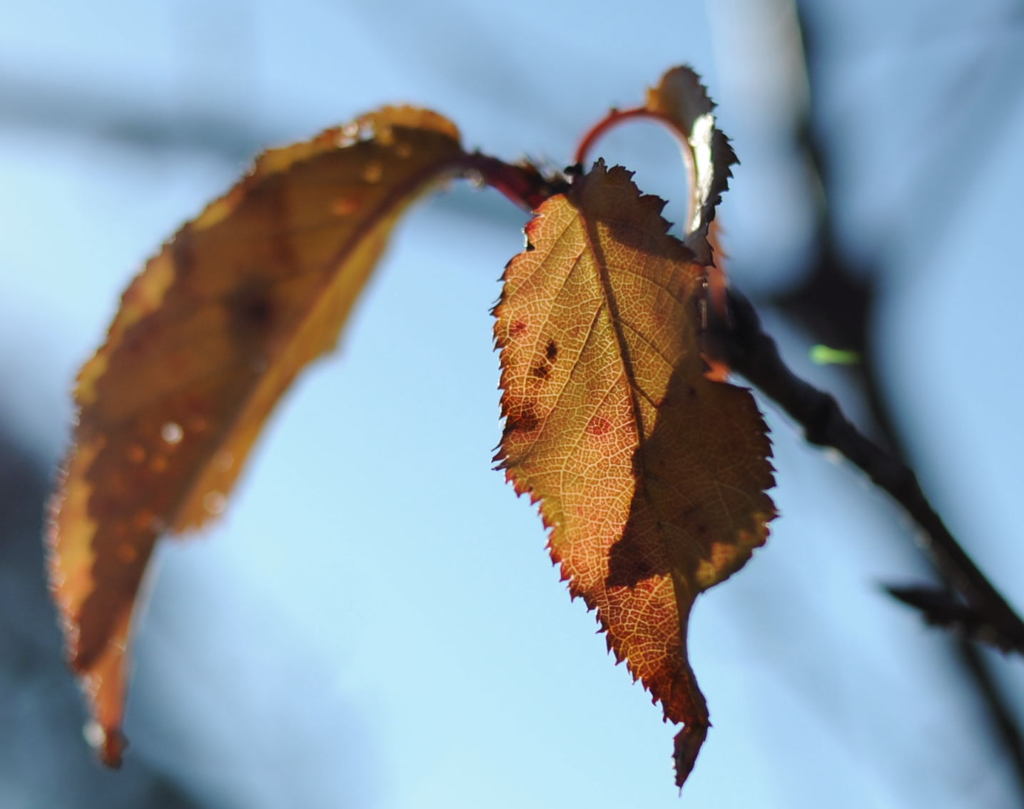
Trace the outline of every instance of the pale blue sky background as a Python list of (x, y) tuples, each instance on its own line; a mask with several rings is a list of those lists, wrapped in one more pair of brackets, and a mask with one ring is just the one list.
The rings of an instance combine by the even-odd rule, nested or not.
[[(692, 659), (716, 724), (680, 800), (671, 782), (671, 729), (621, 667), (615, 667), (582, 604), (570, 602), (547, 558), (540, 521), (489, 466), (500, 432), (490, 316), (503, 264), (521, 247), (523, 215), (494, 195), (460, 187), (417, 208), (401, 229), (338, 354), (312, 368), (280, 408), (222, 522), (199, 539), (164, 547), (141, 637), (127, 730), (133, 743), (126, 769), (143, 760), (169, 773), (204, 807), (401, 809), (563, 807), (1010, 807), (1014, 800), (1002, 761), (978, 732), (973, 704), (947, 666), (946, 641), (878, 592), (877, 583), (919, 577), (904, 519), (850, 469), (807, 447), (771, 406), (782, 517), (748, 568), (700, 601), (692, 618)], [(305, 137), (383, 103), (412, 100), (458, 121), (467, 144), (509, 159), (525, 152), (564, 165), (581, 133), (611, 105), (634, 104), (666, 68), (687, 61), (704, 74), (742, 161), (722, 213), (741, 288), (762, 295), (796, 277), (810, 226), (805, 186), (780, 127), (787, 113), (785, 4), (772, 0), (594, 3), (195, 1), (0, 2), (0, 414), (10, 429), (55, 462), (69, 429), (69, 379), (100, 339), (126, 281), (167, 235), (230, 184), (260, 147)], [(825, 62), (823, 96), (845, 238), (859, 256), (884, 245), (885, 294), (875, 327), (887, 349), (884, 372), (924, 484), (984, 568), (1017, 606), (1024, 606), (1019, 498), (1022, 440), (1020, 182), (1024, 175), (1024, 35), (1014, 3), (886, 3), (818, 2)], [(681, 209), (680, 170), (671, 140), (638, 125), (603, 141), (608, 158), (638, 168), (641, 187), (672, 197), (667, 213)], [(767, 312), (792, 362), (843, 397), (843, 374), (806, 363), (807, 337)], [(20, 807), (53, 807), (46, 778), (22, 772), (0, 787)], [(1019, 664), (999, 666), (1019, 702), (1024, 693)], [(933, 160), (932, 149), (956, 136), (949, 164)], [(40, 771), (60, 779), (60, 763), (40, 753)]]

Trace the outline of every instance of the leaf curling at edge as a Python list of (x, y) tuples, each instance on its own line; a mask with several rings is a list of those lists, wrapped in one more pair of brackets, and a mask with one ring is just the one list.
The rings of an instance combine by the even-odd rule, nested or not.
[(688, 614), (697, 595), (737, 571), (766, 537), (776, 509), (765, 491), (774, 485), (767, 429), (748, 390), (707, 378), (700, 351), (697, 315), (706, 273), (687, 246), (668, 234), (661, 199), (641, 194), (625, 169), (598, 162), (590, 173), (578, 178), (568, 192), (545, 201), (527, 227), (527, 248), (507, 264), (502, 295), (495, 309), (495, 340), (500, 352), (504, 432), (496, 459), (517, 492), (537, 501), (549, 536), (548, 548), (571, 592), (596, 611), (610, 649), (662, 706), (665, 720), (684, 725), (675, 740), (676, 782), (682, 787), (710, 725), (706, 705), (686, 656)]
[(72, 443), (52, 505), (48, 538), (50, 587), (59, 608), (71, 664), (80, 677), (95, 721), (90, 728), (104, 762), (117, 767), (125, 742), (121, 732), (131, 624), (141, 580), (158, 536), (193, 530), (219, 513), (267, 416), (300, 370), (311, 360), (332, 349), (402, 210), (433, 183), (457, 170), (464, 157), (456, 126), (435, 112), (411, 107), (386, 107), (304, 142), (262, 153), (244, 179), (179, 230), (127, 288), (102, 348), (81, 368), (74, 393), (78, 410)]
[[(684, 241), (693, 252), (697, 261), (707, 267), (707, 317), (716, 318), (724, 323), (729, 321), (727, 298), (728, 279), (723, 264), (724, 255), (720, 245), (720, 226), (715, 220), (717, 208), (732, 176), (731, 167), (739, 162), (727, 136), (717, 126), (715, 106), (697, 73), (686, 65), (667, 70), (656, 86), (649, 88), (644, 109), (670, 126), (676, 132), (689, 173), (690, 196)], [(704, 345), (709, 378), (724, 382), (728, 379), (729, 369), (722, 352), (709, 342)]]
[(648, 89), (644, 110), (666, 122), (677, 133), (690, 175), (690, 200), (684, 240), (700, 264), (714, 265), (714, 236), (712, 228), (717, 207), (732, 175), (731, 167), (739, 162), (727, 136), (717, 127), (714, 112), (716, 106), (709, 96), (697, 73), (688, 67), (682, 66), (668, 70), (656, 86)]

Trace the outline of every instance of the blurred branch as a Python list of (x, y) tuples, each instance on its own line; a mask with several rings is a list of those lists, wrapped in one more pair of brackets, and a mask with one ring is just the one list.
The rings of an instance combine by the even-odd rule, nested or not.
[[(880, 265), (881, 251), (866, 260), (864, 266), (856, 266), (838, 243), (834, 210), (830, 204), (831, 183), (822, 141), (812, 119), (813, 103), (818, 91), (818, 34), (810, 17), (815, 7), (793, 0), (794, 17), (802, 47), (803, 78), (809, 91), (809, 102), (793, 124), (793, 138), (798, 148), (806, 155), (816, 187), (816, 229), (810, 271), (802, 283), (777, 300), (782, 309), (801, 322), (819, 341), (858, 352), (865, 360), (850, 372), (857, 374), (874, 422), (894, 458), (903, 457), (901, 436), (895, 424), (876, 369), (876, 353), (868, 327), (878, 295), (878, 283), (874, 272)], [(935, 195), (935, 176), (946, 189), (968, 184), (979, 172), (976, 161), (950, 160), (950, 155), (962, 154), (961, 129), (970, 128), (966, 135), (992, 144), (1012, 107), (1005, 96), (995, 100), (995, 109), (979, 109), (978, 93), (970, 92), (965, 95), (976, 101), (960, 118), (961, 127), (942, 126), (940, 130), (948, 134), (942, 148), (933, 148), (919, 185), (929, 193), (922, 198), (946, 200), (946, 216), (953, 215), (952, 200), (963, 199), (962, 193)], [(1019, 792), (1024, 794), (1024, 740), (1016, 716), (988, 664), (970, 640), (960, 636), (955, 647), (963, 671), (985, 706), (991, 726), (1000, 740), (1014, 769)], [(1001, 73), (1003, 89), (1010, 91), (1015, 70)], [(941, 564), (936, 567), (948, 590), (955, 584)], [(977, 134), (979, 120), (985, 121), (984, 132)], [(893, 244), (893, 234), (885, 234), (889, 245)]]
[(90, 87), (77, 84), (62, 85), (22, 79), (13, 80), (8, 75), (0, 84), (0, 124), (9, 128), (22, 127), (70, 133), (119, 142), (137, 149), (154, 151), (163, 150), (196, 151), (237, 164), (244, 163), (268, 144), (282, 140), (277, 134), (257, 129), (218, 112), (198, 110), (173, 112), (154, 103), (128, 99), (96, 91)]
[(928, 624), (948, 629), (964, 637), (993, 645), (1005, 652), (1012, 650), (1001, 645), (1002, 638), (982, 614), (965, 603), (954, 594), (945, 589), (932, 586), (908, 586), (884, 585), (883, 589), (899, 601), (920, 611)]
[[(176, 112), (153, 102), (143, 102), (111, 94), (97, 93), (91, 86), (61, 85), (6, 77), (0, 77), (0, 127), (45, 131), (105, 141), (139, 152), (162, 152), (191, 153), (222, 161), (230, 166), (243, 167), (268, 146), (281, 145), (296, 139), (295, 133), (260, 128), (229, 113), (190, 108)], [(507, 224), (510, 214), (507, 206), (493, 196), (456, 192), (439, 196), (438, 203), (463, 218)]]
[(999, 647), (1024, 654), (1024, 623), (974, 563), (945, 526), (924, 495), (914, 474), (907, 466), (866, 437), (844, 416), (835, 399), (796, 376), (784, 363), (774, 340), (762, 330), (760, 320), (752, 304), (736, 290), (729, 290), (731, 324), (712, 324), (713, 348), (729, 365), (777, 403), (804, 428), (806, 440), (811, 443), (836, 449), (868, 475), (873, 482), (892, 496), (924, 531), (926, 548), (939, 568), (964, 596), (975, 612), (983, 616), (997, 636)]
[[(979, 46), (971, 59), (963, 64), (945, 93), (934, 100), (929, 123), (927, 149), (908, 185), (916, 202), (916, 219), (921, 220), (929, 233), (940, 234), (956, 229), (961, 209), (954, 201), (967, 199), (986, 174), (985, 170), (999, 152), (1000, 138), (1014, 120), (1024, 96), (1024, 83), (1020, 79), (1024, 71), (1024, 10), (1007, 8), (1001, 19), (997, 19), (984, 46)], [(879, 234), (878, 242), (888, 249), (895, 247), (904, 224), (895, 216), (885, 223), (887, 231)], [(923, 249), (915, 254), (918, 262), (924, 264), (942, 241), (936, 238), (924, 242)], [(934, 18), (933, 9), (922, 8), (922, 14)], [(970, 159), (949, 159), (953, 156), (967, 155)], [(969, 32), (959, 28), (960, 35)]]

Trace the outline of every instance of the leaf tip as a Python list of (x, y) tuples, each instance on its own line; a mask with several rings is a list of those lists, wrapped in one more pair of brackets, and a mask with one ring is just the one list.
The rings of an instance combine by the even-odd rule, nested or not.
[(87, 742), (96, 752), (103, 764), (111, 769), (119, 769), (123, 762), (123, 754), (128, 745), (126, 737), (118, 728), (106, 728), (96, 720), (91, 720), (83, 727), (83, 733)]
[(681, 790), (686, 780), (693, 768), (698, 754), (705, 740), (710, 723), (693, 721), (691, 719), (675, 737), (673, 757), (676, 775), (676, 786)]

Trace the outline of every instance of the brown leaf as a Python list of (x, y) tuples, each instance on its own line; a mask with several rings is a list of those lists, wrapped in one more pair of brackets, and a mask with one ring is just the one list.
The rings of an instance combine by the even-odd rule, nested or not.
[(103, 347), (81, 370), (74, 393), (79, 410), (73, 444), (54, 503), (49, 543), (51, 586), (60, 608), (72, 664), (81, 677), (96, 720), (102, 756), (108, 764), (119, 764), (123, 743), (121, 732), (130, 623), (140, 582), (159, 534), (194, 529), (219, 513), (264, 422), (286, 388), (307, 363), (332, 348), (401, 211), (439, 176), (451, 171), (463, 156), (455, 126), (432, 111), (388, 107), (303, 143), (263, 153), (245, 178), (181, 229), (127, 289)]
[(572, 592), (596, 610), (611, 649), (662, 705), (666, 719), (686, 725), (676, 738), (677, 783), (683, 784), (709, 727), (706, 705), (686, 658), (686, 632), (689, 613), (696, 595), (737, 571), (764, 540), (775, 509), (765, 490), (774, 484), (765, 426), (748, 391), (708, 379), (699, 350), (696, 317), (706, 272), (684, 244), (668, 235), (660, 199), (641, 195), (623, 168), (606, 169), (601, 161), (567, 192), (543, 203), (527, 228), (528, 248), (508, 264), (494, 332), (501, 354), (502, 411), (506, 421), (498, 459), (519, 494), (530, 492), (550, 530), (549, 548)]

